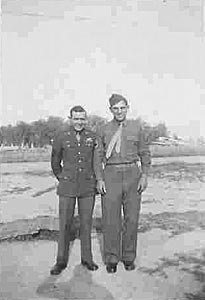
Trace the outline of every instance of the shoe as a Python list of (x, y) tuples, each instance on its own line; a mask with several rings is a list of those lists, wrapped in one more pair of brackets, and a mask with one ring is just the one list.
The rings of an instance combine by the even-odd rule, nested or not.
[(115, 263), (108, 263), (106, 267), (107, 272), (110, 273), (115, 273), (117, 270), (117, 264)]
[(98, 265), (93, 262), (88, 263), (87, 261), (81, 260), (81, 264), (89, 270), (92, 271), (96, 271), (98, 269)]
[(66, 265), (60, 264), (55, 264), (51, 270), (50, 273), (52, 275), (59, 275), (66, 267)]
[(134, 262), (127, 261), (123, 261), (123, 262), (125, 269), (125, 270), (130, 271), (134, 270), (135, 269), (135, 265)]

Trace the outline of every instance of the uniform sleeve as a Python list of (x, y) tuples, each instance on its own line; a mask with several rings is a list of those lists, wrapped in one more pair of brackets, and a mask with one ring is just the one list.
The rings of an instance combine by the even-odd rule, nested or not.
[(102, 148), (101, 150), (102, 154), (101, 152), (102, 158), (102, 162), (105, 163), (106, 161), (105, 154), (106, 156), (106, 151), (105, 136), (105, 127), (103, 126), (99, 128), (98, 126), (97, 131), (97, 135), (100, 140), (100, 144)]
[(51, 167), (53, 172), (57, 179), (58, 179), (58, 175), (61, 173), (62, 169), (61, 161), (62, 159), (62, 147), (61, 136), (60, 134), (56, 134), (56, 135), (53, 142), (51, 156)]
[(141, 160), (142, 172), (142, 173), (147, 175), (150, 168), (151, 162), (151, 155), (149, 147), (149, 141), (147, 136), (142, 126), (140, 126), (139, 133), (139, 145), (138, 154)]
[(97, 134), (95, 138), (94, 151), (94, 170), (96, 177), (97, 180), (104, 180), (103, 160), (103, 148), (102, 141), (101, 137)]

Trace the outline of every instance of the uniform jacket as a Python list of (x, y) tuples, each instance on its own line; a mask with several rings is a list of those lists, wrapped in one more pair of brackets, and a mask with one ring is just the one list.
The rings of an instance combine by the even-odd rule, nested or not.
[[(147, 174), (151, 163), (151, 157), (149, 148), (149, 144), (144, 132), (140, 123), (134, 122), (131, 120), (126, 120), (123, 122), (123, 126), (121, 140), (121, 149), (120, 153), (116, 153), (115, 148), (113, 151), (111, 156), (104, 164), (113, 164), (133, 162), (140, 162), (142, 171), (143, 173)], [(101, 136), (104, 152), (104, 158), (108, 146), (110, 141), (112, 137), (118, 129), (119, 124), (114, 118), (113, 120), (104, 125), (99, 131), (99, 135)]]
[(76, 138), (76, 133), (73, 126), (70, 127), (59, 132), (53, 142), (51, 158), (51, 166), (54, 174), (59, 181), (57, 192), (58, 195), (66, 196), (74, 196), (83, 197), (95, 194), (96, 184), (96, 180), (103, 179), (103, 173), (101, 161), (102, 153), (102, 148), (100, 139), (95, 133), (88, 129), (83, 129), (80, 135), (81, 137), (79, 143)]

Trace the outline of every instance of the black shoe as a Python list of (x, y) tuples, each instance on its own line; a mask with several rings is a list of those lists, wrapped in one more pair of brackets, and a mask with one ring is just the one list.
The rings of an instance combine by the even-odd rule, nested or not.
[(115, 273), (117, 270), (117, 264), (115, 263), (108, 263), (106, 267), (107, 272), (110, 273)]
[(86, 261), (82, 260), (81, 259), (81, 264), (89, 270), (92, 271), (96, 271), (98, 269), (98, 265), (93, 262), (90, 262), (90, 263)]
[(62, 264), (55, 264), (52, 268), (50, 272), (51, 275), (59, 275), (66, 267), (66, 265)]
[(123, 261), (123, 262), (125, 269), (125, 270), (130, 271), (134, 270), (135, 269), (135, 265), (134, 262), (127, 261)]

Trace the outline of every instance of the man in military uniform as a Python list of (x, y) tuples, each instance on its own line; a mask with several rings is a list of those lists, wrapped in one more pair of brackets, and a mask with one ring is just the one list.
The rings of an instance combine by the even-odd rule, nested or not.
[(51, 275), (56, 275), (66, 268), (68, 260), (70, 229), (74, 213), (76, 198), (78, 201), (78, 207), (80, 219), (81, 260), (82, 265), (88, 269), (93, 271), (99, 268), (93, 261), (91, 247), (91, 231), (92, 215), (94, 206), (96, 187), (96, 183), (102, 180), (102, 175), (101, 152), (100, 141), (94, 132), (85, 128), (87, 117), (86, 111), (80, 106), (75, 106), (70, 111), (70, 118), (71, 124), (67, 130), (62, 130), (56, 137), (53, 143), (51, 159), (51, 166), (54, 174), (59, 182), (57, 190), (59, 197), (59, 235), (57, 259), (56, 263), (51, 270)]
[[(151, 161), (148, 143), (144, 135), (141, 124), (126, 119), (129, 106), (127, 100), (122, 96), (114, 93), (109, 100), (110, 104), (110, 110), (113, 115), (113, 120), (104, 125), (100, 132), (104, 149), (105, 179), (105, 183), (101, 182), (100, 190), (103, 195), (102, 200), (103, 228), (104, 244), (104, 256), (107, 272), (112, 273), (116, 272), (118, 261), (122, 261), (126, 270), (134, 270), (135, 266), (134, 262), (136, 257), (138, 223), (141, 201), (141, 195), (147, 186), (147, 175)], [(124, 218), (124, 223), (123, 230), (121, 230), (121, 208), (123, 208)]]

